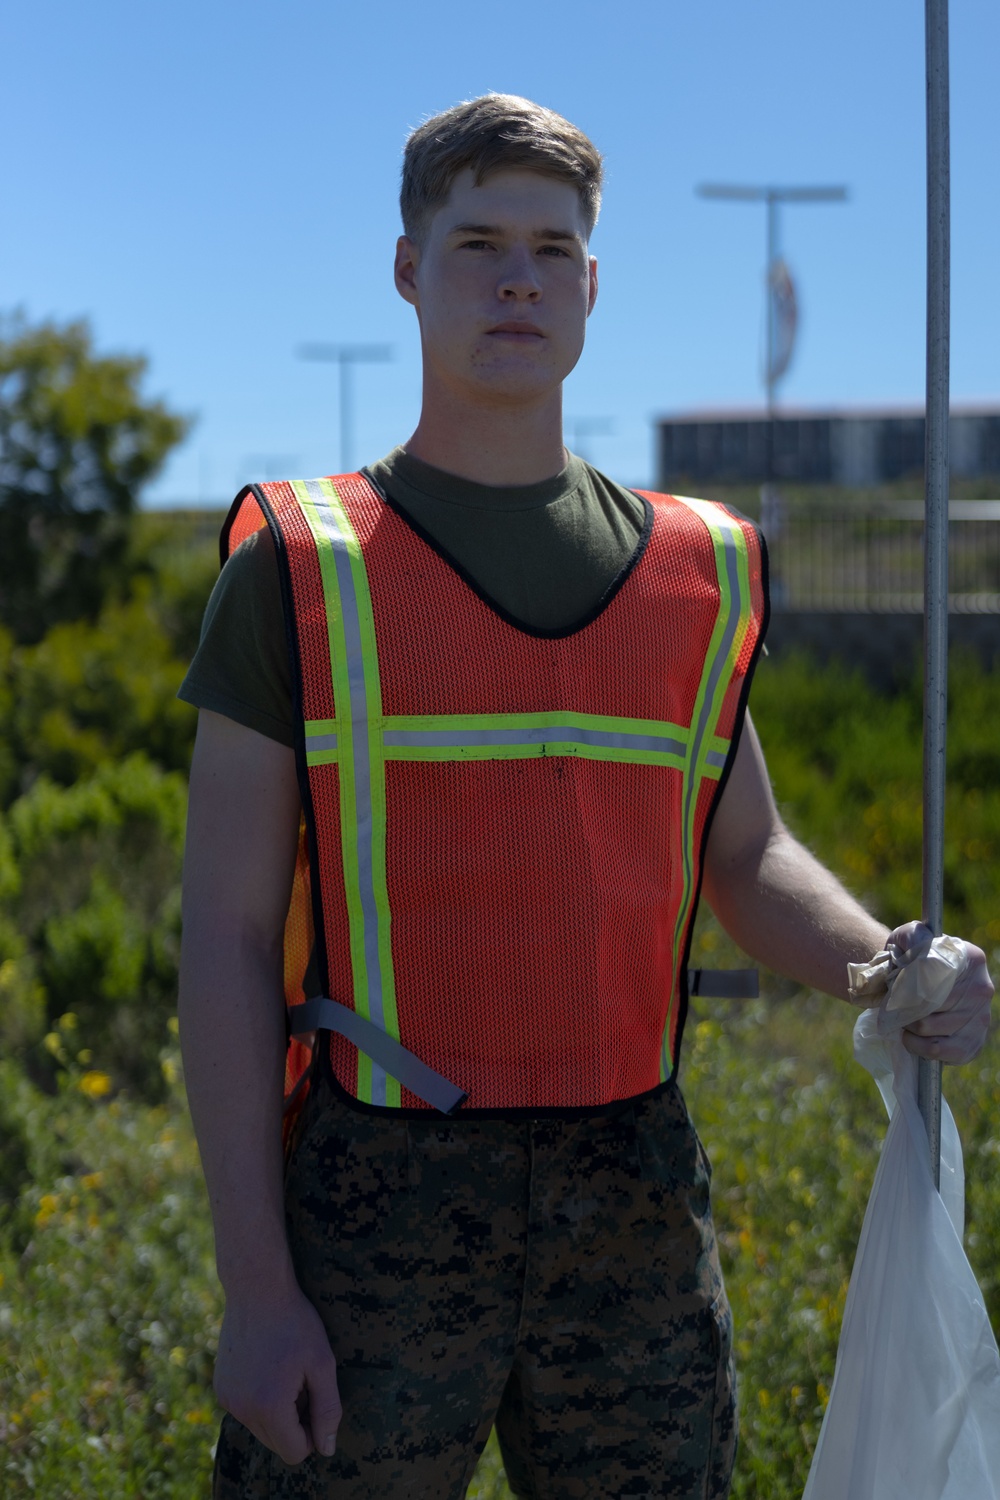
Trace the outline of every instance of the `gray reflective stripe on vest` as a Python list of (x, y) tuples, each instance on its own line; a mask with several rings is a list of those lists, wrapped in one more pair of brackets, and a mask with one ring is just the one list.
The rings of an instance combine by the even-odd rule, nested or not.
[[(692, 766), (696, 768), (702, 743), (716, 729), (712, 717), (716, 692), (723, 669), (728, 666), (730, 653), (740, 622), (742, 604), (739, 571), (739, 546), (731, 528), (733, 523), (720, 520), (717, 524), (722, 535), (729, 595), (729, 607), (722, 636), (712, 661), (702, 697), (698, 723), (692, 723), (689, 752)], [(683, 819), (685, 834), (682, 846), (686, 880), (690, 881), (693, 874), (690, 864), (692, 849), (686, 833), (693, 821), (695, 800), (701, 787), (698, 775), (689, 775), (686, 779)], [(712, 760), (715, 752), (707, 751), (706, 760)]]
[(381, 1069), (422, 1100), (445, 1115), (450, 1114), (467, 1098), (467, 1093), (427, 1065), (378, 1026), (341, 1004), (327, 997), (316, 997), (289, 1010), (292, 1035), (300, 1035), (322, 1029), (336, 1032), (370, 1057)]
[[(549, 725), (521, 729), (437, 730), (385, 729), (383, 737), (386, 748), (460, 748), (468, 746), (539, 744), (579, 744), (602, 748), (649, 752), (682, 757), (686, 748), (683, 742), (666, 736), (601, 731), (553, 722)], [(337, 732), (315, 732), (306, 734), (306, 748), (309, 753), (335, 752), (338, 748)], [(725, 766), (726, 752), (711, 750), (705, 756), (706, 764), (721, 770)]]
[(750, 999), (759, 997), (759, 977), (757, 969), (726, 970), (688, 969), (687, 974), (688, 995), (724, 999)]
[(509, 728), (406, 730), (393, 729), (384, 731), (384, 742), (387, 747), (434, 747), (499, 746), (556, 743), (571, 743), (602, 748), (652, 752), (681, 756), (686, 748), (683, 742), (666, 736), (607, 731), (559, 723), (554, 719), (550, 725)]
[(312, 733), (306, 733), (306, 752), (334, 751), (338, 749), (338, 736), (336, 732)]
[[(359, 609), (346, 541), (333, 508), (319, 481), (305, 481), (305, 488), (321, 520), (334, 555), (346, 645), (346, 662), (351, 702), (351, 722), (357, 831), (357, 882), (363, 914), (365, 963), (370, 1017), (374, 1027), (388, 1037), (384, 1012), (382, 966), (378, 940), (379, 918), (372, 863), (372, 830), (374, 822), (371, 792), (371, 764), (368, 741), (369, 708), (364, 668)], [(386, 1069), (373, 1047), (361, 1048), (373, 1060), (372, 1103), (386, 1104)]]

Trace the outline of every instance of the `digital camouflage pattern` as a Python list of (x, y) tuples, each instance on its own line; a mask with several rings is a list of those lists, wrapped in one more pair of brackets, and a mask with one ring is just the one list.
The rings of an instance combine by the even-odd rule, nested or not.
[(673, 1085), (610, 1116), (583, 1119), (485, 1120), (396, 1119), (360, 1113), (320, 1083), (309, 1099), (287, 1178), (287, 1228), (300, 1283), (324, 1319), (337, 1360), (344, 1414), (335, 1455), (288, 1468), (230, 1416), (224, 1420), (216, 1460), (213, 1500), (461, 1500), (495, 1421), (511, 1488), (523, 1500), (725, 1500), (737, 1444), (730, 1312), (721, 1281), (709, 1203), (709, 1168), (678, 1089)]

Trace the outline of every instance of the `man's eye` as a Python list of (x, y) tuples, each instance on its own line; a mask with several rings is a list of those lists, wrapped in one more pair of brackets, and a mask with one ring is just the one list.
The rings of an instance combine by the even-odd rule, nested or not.
[(562, 247), (554, 245), (542, 247), (542, 253), (556, 257), (568, 257), (568, 252)]

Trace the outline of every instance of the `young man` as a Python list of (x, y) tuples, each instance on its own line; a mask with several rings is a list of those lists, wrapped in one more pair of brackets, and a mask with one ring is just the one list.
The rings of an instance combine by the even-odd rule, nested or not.
[[(765, 965), (846, 1000), (846, 966), (882, 948), (888, 934), (782, 826), (744, 702), (766, 619), (763, 557), (754, 528), (717, 505), (630, 493), (563, 450), (560, 386), (580, 355), (598, 284), (588, 242), (598, 211), (602, 165), (592, 143), (567, 121), (520, 98), (488, 95), (427, 122), (407, 142), (395, 282), (419, 318), (424, 401), (413, 437), (362, 476), (254, 488), (234, 506), (226, 563), (182, 695), (202, 709), (192, 772), (180, 1010), (186, 1079), (211, 1199), (226, 1307), (215, 1379), (224, 1419), (214, 1478), (218, 1500), (304, 1496), (459, 1499), (495, 1422), (513, 1492), (528, 1497), (725, 1496), (736, 1446), (731, 1328), (711, 1223), (707, 1165), (675, 1082), (685, 1007), (687, 949), (699, 888), (734, 940)], [(946, 1011), (912, 1028), (910, 1050), (952, 1062), (972, 1056), (985, 1039), (991, 986), (978, 948)], [(286, 1040), (281, 991), (291, 1005), (319, 997), (302, 1024), (319, 1025), (307, 1097), (284, 1162), (280, 1132)]]

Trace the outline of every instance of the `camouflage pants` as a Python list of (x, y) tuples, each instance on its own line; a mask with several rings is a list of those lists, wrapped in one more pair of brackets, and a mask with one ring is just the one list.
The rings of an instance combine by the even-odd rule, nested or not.
[(676, 1086), (605, 1116), (574, 1120), (389, 1120), (350, 1108), (321, 1081), (310, 1100), (287, 1176), (287, 1228), (300, 1283), (324, 1319), (337, 1360), (344, 1414), (335, 1455), (288, 1468), (230, 1416), (224, 1419), (216, 1460), (214, 1500), (462, 1500), (491, 1427), (496, 1425), (511, 1489), (524, 1500), (646, 1500), (724, 1500), (737, 1444), (730, 1310), (723, 1290), (710, 1211), (708, 1165)]

